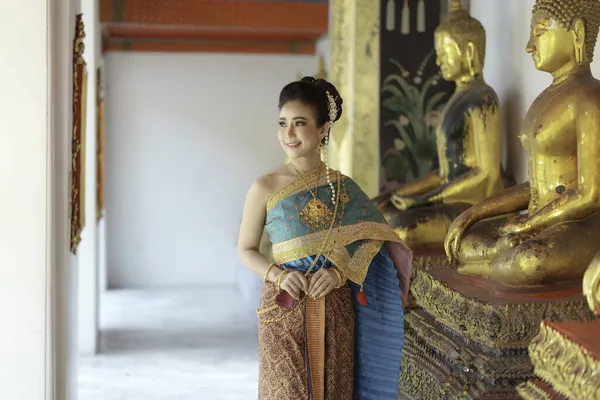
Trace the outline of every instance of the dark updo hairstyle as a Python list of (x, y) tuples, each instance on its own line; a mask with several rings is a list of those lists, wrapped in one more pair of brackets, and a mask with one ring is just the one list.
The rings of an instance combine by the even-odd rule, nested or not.
[(287, 84), (280, 93), (278, 107), (280, 110), (287, 102), (298, 100), (306, 104), (314, 107), (316, 112), (316, 119), (318, 127), (322, 127), (329, 120), (328, 101), (327, 92), (334, 98), (337, 108), (337, 114), (333, 122), (338, 121), (342, 114), (342, 105), (343, 101), (334, 85), (323, 79), (316, 79), (312, 77), (305, 77), (300, 80)]

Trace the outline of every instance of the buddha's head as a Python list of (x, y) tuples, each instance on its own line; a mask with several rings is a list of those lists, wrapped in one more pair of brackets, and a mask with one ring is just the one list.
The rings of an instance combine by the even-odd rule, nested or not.
[(445, 19), (435, 30), (435, 47), (437, 58), (437, 63), (445, 80), (456, 81), (471, 77), (481, 76), (484, 64), (486, 40), (485, 30), (480, 22), (472, 17), (462, 6), (459, 0), (452, 0), (449, 11)]
[(535, 66), (539, 70), (552, 73), (559, 71), (570, 66), (589, 64), (592, 60), (600, 25), (600, 0), (536, 0), (533, 9), (530, 30), (530, 37), (525, 51), (532, 54)]

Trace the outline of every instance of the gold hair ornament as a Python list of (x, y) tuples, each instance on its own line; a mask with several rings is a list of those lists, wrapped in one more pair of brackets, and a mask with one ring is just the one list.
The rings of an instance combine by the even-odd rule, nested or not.
[(328, 162), (328, 152), (327, 148), (329, 141), (330, 132), (333, 125), (336, 119), (338, 114), (338, 110), (337, 105), (334, 98), (329, 91), (326, 91), (328, 111), (327, 132), (325, 138), (325, 146), (322, 147), (324, 153), (323, 156), (326, 167), (326, 172), (327, 180), (332, 192), (332, 198), (331, 196), (332, 203), (336, 204), (336, 191), (330, 177)]

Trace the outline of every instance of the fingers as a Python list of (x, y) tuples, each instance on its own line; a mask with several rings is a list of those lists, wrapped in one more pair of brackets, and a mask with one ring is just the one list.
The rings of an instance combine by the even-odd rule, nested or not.
[(335, 289), (339, 283), (338, 278), (335, 272), (324, 269), (319, 269), (309, 281), (302, 272), (296, 271), (288, 273), (283, 279), (281, 283), (281, 288), (287, 291), (290, 295), (296, 299), (299, 299), (301, 292), (307, 293), (310, 297), (315, 298), (322, 297), (328, 294)]
[(315, 289), (315, 290), (312, 296), (314, 298), (319, 298), (325, 296), (330, 293), (334, 288), (335, 290), (335, 285), (330, 282), (324, 282), (322, 285)]
[(301, 283), (295, 273), (290, 273), (284, 277), (281, 285), (282, 289), (286, 290), (289, 294), (297, 300), (300, 294), (300, 288), (302, 287)]
[(289, 280), (290, 284), (294, 285), (298, 289), (302, 287), (302, 284), (300, 278), (297, 273), (290, 273), (289, 276)]
[(311, 280), (310, 285), (311, 287), (308, 292), (311, 297), (316, 297), (317, 293), (321, 291), (321, 287), (327, 282), (328, 273), (325, 272), (325, 269), (321, 269), (315, 273)]
[(323, 274), (324, 269), (322, 268), (321, 268), (314, 274), (310, 281), (308, 286), (308, 290), (305, 292), (309, 294), (313, 292), (315, 283), (319, 281), (320, 278)]
[(294, 284), (299, 291), (308, 292), (308, 281), (306, 277), (305, 277), (303, 273), (296, 271), (289, 274), (292, 276), (289, 278), (293, 279)]
[(453, 260), (452, 245), (452, 237), (450, 237), (446, 239), (444, 243), (444, 249), (447, 256), (448, 262), (451, 264)]
[(312, 297), (318, 297), (318, 294), (322, 292), (326, 287), (328, 283), (326, 278), (321, 277), (321, 278), (317, 280), (313, 280), (314, 284), (312, 290), (310, 290), (309, 295)]
[(309, 283), (308, 279), (304, 276), (305, 275), (300, 273), (296, 276), (298, 276), (300, 282), (300, 286), (299, 287), (304, 293), (308, 293), (309, 291)]
[(309, 291), (309, 295), (314, 298), (322, 297), (326, 295), (336, 288), (337, 275), (333, 271), (328, 271), (322, 273), (317, 279), (313, 278), (312, 282), (313, 286), (312, 290)]
[(318, 298), (323, 297), (327, 295), (332, 292), (335, 288), (335, 286), (331, 284), (328, 285), (324, 287), (321, 287), (321, 290), (317, 292), (314, 298)]
[(293, 297), (297, 300), (299, 299), (301, 292), (308, 292), (308, 281), (304, 275), (300, 271), (295, 271), (289, 273), (283, 277), (281, 284), (281, 288), (289, 293)]
[(294, 299), (298, 300), (299, 298), (299, 290), (291, 284), (290, 283), (286, 283), (288, 284), (282, 285), (282, 289), (288, 292)]
[(458, 237), (454, 237), (456, 238), (453, 238), (452, 247), (451, 252), (453, 260), (454, 258), (458, 252)]
[(444, 246), (448, 262), (452, 264), (456, 258), (458, 245), (460, 236), (460, 232), (455, 231), (460, 228), (451, 227), (447, 236), (444, 243)]

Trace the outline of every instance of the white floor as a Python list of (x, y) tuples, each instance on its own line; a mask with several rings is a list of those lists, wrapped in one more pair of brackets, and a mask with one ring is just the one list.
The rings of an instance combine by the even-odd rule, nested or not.
[(197, 288), (193, 289), (148, 291), (112, 291), (103, 296), (101, 312), (101, 356), (81, 359), (79, 367), (79, 400), (245, 400), (257, 398), (257, 352), (256, 319), (233, 290)]

